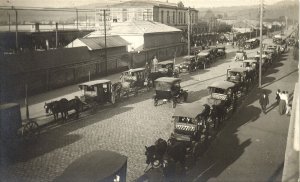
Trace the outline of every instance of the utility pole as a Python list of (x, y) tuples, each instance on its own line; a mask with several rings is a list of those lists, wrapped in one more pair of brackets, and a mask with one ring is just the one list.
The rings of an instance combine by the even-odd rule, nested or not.
[(18, 42), (18, 13), (16, 9), (15, 8), (16, 18), (16, 29), (15, 34), (16, 32), (15, 36), (16, 42), (16, 52), (18, 52), (18, 47), (19, 49)]
[(107, 67), (108, 63), (107, 62), (107, 44), (106, 29), (106, 9), (103, 10), (104, 16), (104, 32), (105, 44), (104, 48), (105, 52), (105, 74), (106, 76), (108, 72)]
[(259, 85), (260, 89), (262, 85), (262, 41), (263, 41), (262, 37), (262, 33), (263, 17), (263, 0), (261, 0), (260, 9), (260, 55), (259, 70)]
[(76, 7), (76, 19), (77, 29), (78, 31), (78, 23), (79, 25), (78, 18), (78, 9)]
[(8, 17), (9, 29), (9, 33), (11, 30), (11, 26), (10, 28), (11, 24), (10, 17), (10, 13), (7, 12)]
[(188, 56), (190, 56), (190, 6), (188, 9)]
[(56, 23), (56, 30), (55, 28), (56, 32), (55, 30), (56, 35), (55, 33), (56, 39), (56, 50), (58, 47), (58, 23)]

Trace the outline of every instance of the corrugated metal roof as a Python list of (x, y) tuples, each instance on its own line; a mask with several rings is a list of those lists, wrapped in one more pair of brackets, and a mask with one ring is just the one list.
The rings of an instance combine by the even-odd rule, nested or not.
[[(90, 50), (104, 49), (105, 47), (105, 37), (103, 36), (101, 37), (93, 37), (79, 38), (79, 40), (83, 42)], [(113, 47), (117, 47), (126, 46), (130, 44), (125, 40), (119, 36), (118, 35), (114, 35), (112, 36), (107, 36), (106, 41), (106, 47), (108, 48)]]
[(180, 32), (181, 30), (167, 25), (156, 22), (150, 21), (140, 21), (136, 20), (134, 21), (129, 21), (118, 23), (112, 24), (112, 30), (109, 32), (112, 34), (122, 35), (127, 34), (127, 35), (130, 34), (130, 35), (135, 34), (144, 35), (142, 34), (154, 33), (173, 32)]

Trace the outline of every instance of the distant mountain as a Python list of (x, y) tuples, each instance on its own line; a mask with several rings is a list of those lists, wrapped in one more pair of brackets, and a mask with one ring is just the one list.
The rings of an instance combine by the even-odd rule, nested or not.
[[(220, 15), (226, 18), (243, 19), (258, 19), (259, 5), (255, 6), (236, 6), (228, 7), (206, 8), (198, 8), (199, 12), (199, 16), (200, 18), (205, 16), (207, 11), (207, 10), (211, 10), (214, 14), (215, 16)], [(299, 1), (297, 0), (284, 0), (271, 5), (265, 5), (265, 12), (264, 19), (277, 19), (281, 16), (286, 16), (290, 19), (293, 19), (298, 20), (299, 14)]]

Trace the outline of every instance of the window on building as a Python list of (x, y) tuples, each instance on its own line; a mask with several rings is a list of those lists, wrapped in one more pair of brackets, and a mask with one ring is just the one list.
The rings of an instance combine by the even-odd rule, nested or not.
[(172, 23), (175, 24), (175, 11), (173, 11), (173, 18)]
[(127, 13), (127, 9), (123, 9), (122, 12), (122, 16), (123, 20), (121, 21), (127, 21), (127, 15), (128, 17)]
[(161, 14), (161, 23), (165, 22), (164, 21), (164, 11), (162, 9)]
[(179, 12), (178, 17), (178, 23), (181, 24), (181, 12)]
[(186, 24), (186, 12), (184, 12), (184, 24)]
[(169, 10), (168, 12), (167, 10), (167, 24), (171, 23), (170, 22)]

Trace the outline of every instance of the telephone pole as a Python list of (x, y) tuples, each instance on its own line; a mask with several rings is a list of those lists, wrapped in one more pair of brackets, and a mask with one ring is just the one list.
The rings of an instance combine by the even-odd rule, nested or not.
[(188, 9), (188, 57), (190, 54), (190, 6)]
[(263, 0), (261, 0), (260, 9), (260, 55), (259, 70), (259, 85), (260, 89), (262, 85), (262, 40), (263, 42), (262, 35), (263, 15)]

